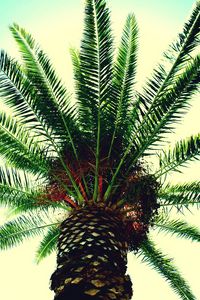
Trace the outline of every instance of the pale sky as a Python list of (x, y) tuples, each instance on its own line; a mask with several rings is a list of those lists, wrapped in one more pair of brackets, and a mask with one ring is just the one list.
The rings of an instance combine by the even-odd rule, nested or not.
[[(22, 0), (1, 0), (0, 9), (0, 48), (6, 49), (12, 56), (17, 56), (16, 48), (7, 25), (17, 22), (20, 26), (24, 27), (33, 34), (44, 50), (48, 53), (60, 74), (70, 90), (72, 90), (72, 68), (70, 62), (69, 47), (74, 46), (78, 47), (81, 36), (83, 11), (83, 5), (84, 1), (78, 0), (69, 1), (65, 0), (36, 0), (32, 1)], [(112, 18), (114, 32), (117, 42), (126, 16), (130, 11), (135, 13), (138, 22), (140, 33), (139, 46), (138, 86), (144, 81), (160, 58), (162, 53), (180, 30), (194, 2), (190, 0), (170, 0), (166, 1), (154, 0), (108, 0), (107, 2), (112, 11)], [(34, 252), (38, 244), (38, 239), (28, 241), (21, 246), (9, 251), (0, 253), (0, 298), (6, 300), (33, 300), (37, 299), (48, 300), (53, 299), (53, 293), (48, 289), (50, 276), (56, 266), (56, 260), (55, 253), (38, 266), (34, 262)], [(161, 235), (158, 238), (154, 232), (155, 239), (161, 248), (172, 257), (176, 257), (174, 261), (189, 282), (195, 295), (200, 299), (199, 277), (200, 263), (200, 246), (196, 243), (192, 243), (177, 238)], [(148, 299), (159, 300), (179, 300), (178, 296), (174, 294), (165, 281), (155, 271), (151, 271), (149, 267), (136, 260), (134, 256), (130, 254), (129, 271), (133, 281), (134, 293), (134, 300), (144, 300)], [(191, 111), (185, 117), (184, 122), (177, 126), (177, 130), (169, 142), (198, 132), (200, 104), (196, 97), (192, 103)], [(177, 174), (169, 179), (174, 182), (199, 179), (200, 164), (195, 162), (182, 174)], [(200, 228), (200, 213), (194, 210), (194, 215), (187, 213), (186, 219)], [(0, 221), (4, 219), (4, 211), (2, 210)]]

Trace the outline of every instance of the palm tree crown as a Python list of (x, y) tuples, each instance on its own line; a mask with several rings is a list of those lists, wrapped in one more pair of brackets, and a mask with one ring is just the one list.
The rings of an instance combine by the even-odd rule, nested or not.
[[(164, 54), (164, 63), (157, 66), (141, 92), (137, 92), (134, 87), (137, 61), (138, 31), (136, 20), (133, 14), (127, 16), (118, 50), (114, 49), (109, 11), (104, 0), (86, 0), (84, 30), (80, 51), (70, 49), (74, 69), (75, 95), (73, 99), (58, 77), (49, 59), (30, 34), (16, 24), (11, 25), (10, 29), (22, 55), (22, 64), (12, 58), (2, 49), (0, 56), (0, 98), (11, 110), (11, 114), (2, 111), (0, 115), (0, 154), (6, 163), (0, 169), (0, 203), (9, 207), (16, 218), (8, 222), (0, 229), (1, 249), (6, 249), (18, 244), (28, 237), (45, 233), (37, 252), (37, 261), (41, 260), (55, 250), (60, 231), (60, 223), (76, 210), (86, 209), (90, 206), (101, 207), (118, 212), (125, 223), (129, 250), (139, 254), (163, 276), (167, 279), (174, 290), (183, 299), (191, 300), (195, 298), (187, 284), (169, 258), (159, 251), (148, 235), (149, 230), (153, 227), (196, 241), (200, 241), (200, 234), (197, 229), (183, 221), (170, 218), (171, 206), (180, 211), (185, 207), (200, 205), (200, 182), (189, 182), (174, 185), (166, 184), (163, 179), (168, 172), (176, 171), (190, 161), (198, 158), (200, 153), (200, 133), (178, 141), (172, 149), (160, 151), (164, 141), (180, 119), (189, 108), (191, 97), (198, 91), (200, 74), (200, 57), (197, 51), (199, 44), (200, 4), (198, 0), (190, 17), (177, 39)], [(158, 158), (158, 168), (152, 171), (145, 161), (157, 152)]]

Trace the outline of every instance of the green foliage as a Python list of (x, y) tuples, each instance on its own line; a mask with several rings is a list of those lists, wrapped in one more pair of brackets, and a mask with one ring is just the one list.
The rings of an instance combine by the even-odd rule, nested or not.
[(55, 136), (54, 129), (50, 125), (46, 123), (44, 113), (40, 106), (40, 96), (39, 94), (31, 82), (24, 73), (21, 66), (17, 61), (8, 56), (8, 54), (2, 50), (0, 58), (0, 66), (1, 70), (0, 75), (0, 94), (5, 104), (9, 106), (12, 110), (14, 115), (29, 129), (31, 129), (32, 135), (34, 137), (39, 138), (41, 142), (45, 143), (46, 147), (48, 147), (49, 151), (53, 150), (51, 138)]
[[(68, 194), (78, 198), (79, 203), (83, 203), (85, 196), (96, 201), (102, 197), (109, 202), (121, 182), (121, 178), (130, 176), (131, 171), (141, 158), (150, 154), (155, 147), (161, 143), (166, 134), (170, 132), (174, 125), (188, 108), (191, 97), (199, 88), (199, 73), (200, 59), (196, 52), (199, 36), (199, 2), (198, 2), (177, 41), (173, 43), (164, 55), (171, 68), (160, 65), (154, 72), (153, 79), (148, 82), (142, 93), (133, 90), (136, 71), (137, 47), (137, 37), (138, 33), (136, 21), (134, 15), (129, 15), (126, 21), (115, 62), (113, 56), (114, 52), (110, 18), (110, 13), (104, 0), (87, 0), (85, 8), (84, 33), (80, 51), (71, 50), (72, 59), (74, 67), (75, 87), (77, 100), (72, 105), (67, 91), (58, 77), (48, 57), (40, 48), (30, 34), (16, 24), (10, 27), (12, 33), (19, 47), (22, 58), (22, 67), (2, 50), (0, 62), (0, 94), (7, 105), (13, 109), (15, 116), (28, 128), (32, 130), (31, 139), (21, 138), (15, 123), (8, 134), (2, 134), (4, 140), (2, 144), (11, 143), (10, 136), (16, 133), (15, 142), (10, 149), (1, 150), (3, 155), (15, 166), (36, 174), (38, 172), (50, 174), (51, 180), (62, 180), (52, 171), (53, 165), (61, 167), (69, 180), (69, 184), (65, 184)], [(158, 171), (159, 176), (166, 173), (169, 169), (190, 159), (197, 155), (198, 141), (198, 136), (194, 142), (181, 142), (176, 148), (174, 155), (169, 154), (161, 163), (161, 167)], [(37, 144), (37, 148), (42, 148), (42, 159), (32, 155), (30, 146)], [(108, 168), (103, 185), (104, 197), (99, 187), (103, 170)], [(42, 161), (45, 166), (40, 166), (41, 171), (36, 167), (30, 165), (33, 160)], [(88, 173), (84, 174), (86, 161), (88, 161)], [(26, 144), (27, 152), (23, 149), (22, 144)], [(79, 170), (79, 175), (75, 174), (74, 168)], [(46, 166), (43, 157), (48, 161)], [(188, 155), (189, 148), (192, 155)]]
[(180, 274), (178, 270), (174, 265), (171, 258), (169, 258), (165, 255), (159, 250), (157, 250), (154, 244), (151, 240), (148, 240), (144, 242), (141, 250), (140, 255), (142, 255), (142, 261), (146, 263), (161, 274), (161, 276), (165, 278), (169, 283), (169, 284), (174, 291), (176, 293), (184, 300), (194, 300), (196, 299), (194, 295), (192, 293), (188, 285)]
[(55, 133), (54, 140), (56, 137), (60, 140), (68, 138), (69, 132), (69, 126), (74, 132), (75, 128), (74, 123), (71, 128), (70, 123), (72, 123), (73, 115), (72, 111), (69, 106), (69, 96), (66, 89), (58, 78), (52, 66), (48, 57), (39, 47), (35, 42), (32, 36), (23, 29), (16, 24), (14, 24), (10, 29), (19, 47), (19, 49), (22, 55), (23, 63), (23, 68), (26, 75), (34, 87), (40, 95), (40, 101), (36, 102), (37, 109), (45, 120), (46, 124), (52, 128)]
[(166, 187), (162, 188), (159, 192), (160, 206), (164, 208), (165, 210), (174, 207), (178, 209), (179, 211), (183, 209), (183, 208), (187, 208), (191, 205), (199, 207), (200, 201), (200, 183), (198, 182), (188, 182), (190, 183), (185, 183), (181, 184), (173, 185), (168, 184)]
[(131, 103), (133, 95), (133, 91), (134, 81), (136, 73), (137, 49), (137, 45), (138, 33), (137, 24), (134, 15), (129, 15), (127, 18), (122, 35), (120, 46), (119, 46), (117, 58), (114, 67), (112, 83), (111, 96), (108, 105), (106, 106), (106, 110), (107, 118), (109, 123), (110, 129), (113, 133), (110, 147), (108, 155), (110, 156), (112, 151), (112, 147), (116, 149), (118, 148), (118, 137), (121, 136), (127, 139), (126, 134), (126, 130), (130, 123), (130, 118), (128, 118), (129, 110)]
[[(191, 100), (194, 94), (199, 91), (200, 67), (200, 57), (197, 52), (199, 45), (200, 2), (198, 1), (178, 38), (164, 54), (165, 63), (159, 64), (154, 70), (152, 75), (140, 93), (134, 89), (137, 62), (138, 30), (134, 15), (130, 14), (126, 20), (118, 50), (114, 56), (113, 36), (111, 28), (110, 13), (105, 0), (86, 0), (83, 38), (80, 51), (70, 49), (74, 71), (76, 100), (72, 100), (66, 88), (58, 77), (47, 55), (37, 44), (31, 34), (16, 24), (11, 25), (10, 29), (17, 43), (22, 59), (21, 65), (2, 50), (0, 54), (0, 98), (12, 112), (12, 116), (0, 111), (0, 154), (6, 162), (6, 167), (0, 169), (0, 204), (10, 208), (12, 214), (22, 214), (18, 218), (10, 221), (0, 228), (1, 250), (20, 244), (25, 239), (40, 234), (45, 234), (36, 254), (38, 263), (55, 249), (59, 231), (59, 222), (46, 221), (46, 216), (52, 216), (84, 206), (93, 201), (128, 209), (135, 207), (129, 215), (131, 229), (135, 221), (140, 234), (146, 237), (150, 224), (154, 222), (155, 226), (163, 231), (199, 242), (199, 232), (195, 227), (188, 225), (185, 221), (168, 219), (161, 213), (169, 214), (172, 207), (179, 211), (192, 205), (200, 205), (200, 191), (199, 182), (160, 186), (156, 180), (172, 171), (179, 171), (179, 167), (185, 167), (189, 161), (199, 158), (200, 140), (199, 134), (177, 142), (173, 148), (162, 152), (159, 158), (159, 168), (153, 175), (143, 163), (145, 157), (155, 153), (156, 147), (161, 147), (165, 138), (189, 109)], [(155, 248), (154, 243), (147, 239), (142, 245), (141, 254), (146, 262), (152, 266), (167, 279), (174, 290), (184, 300), (195, 300), (187, 284), (169, 259)], [(159, 203), (161, 215), (155, 217)]]
[(166, 186), (162, 188), (161, 192), (162, 194), (162, 190), (166, 192), (176, 193), (179, 192), (194, 192), (195, 194), (195, 191), (197, 196), (199, 192), (200, 194), (200, 183), (199, 181), (195, 181), (193, 182), (188, 182), (171, 185), (172, 184), (167, 184)]
[[(79, 94), (78, 101), (80, 104), (80, 109), (79, 109), (81, 121), (86, 125), (86, 130), (88, 126), (94, 135), (94, 128), (98, 130), (100, 120), (102, 117), (102, 107), (108, 99), (109, 86), (111, 81), (112, 63), (112, 38), (110, 26), (110, 15), (104, 0), (100, 1), (90, 0), (86, 1), (85, 11), (84, 30), (80, 53), (80, 71), (81, 73), (79, 79)], [(88, 117), (93, 119), (93, 125), (85, 121), (89, 118)], [(104, 130), (103, 126), (100, 130)], [(95, 136), (97, 139), (97, 131)]]
[[(154, 71), (153, 75), (153, 79), (147, 80), (147, 85), (144, 89), (144, 92), (140, 96), (140, 104), (137, 110), (140, 111), (139, 116), (140, 116), (142, 112), (142, 116), (147, 113), (149, 114), (160, 102), (165, 94), (165, 92), (169, 92), (171, 88), (185, 69), (188, 63), (192, 61), (192, 55), (194, 51), (199, 44), (199, 25), (200, 15), (199, 8), (200, 4), (198, 0), (189, 19), (185, 24), (182, 31), (179, 35), (177, 40), (170, 45), (169, 50), (164, 53), (164, 57), (166, 58), (166, 62), (170, 65), (168, 72), (166, 66), (159, 64), (157, 68)], [(137, 117), (135, 121), (139, 121)]]
[(35, 174), (46, 174), (48, 171), (48, 162), (45, 158), (43, 149), (34, 140), (25, 128), (18, 122), (13, 118), (9, 116), (5, 113), (1, 113), (0, 118), (0, 137), (1, 135), (0, 144), (0, 154), (9, 161), (8, 162), (20, 169), (29, 171)]
[(40, 244), (38, 249), (37, 250), (36, 255), (36, 259), (37, 263), (41, 262), (44, 258), (51, 254), (56, 248), (59, 235), (60, 231), (58, 227), (59, 226), (51, 226), (53, 227), (49, 228), (43, 239)]
[(1, 242), (0, 245), (0, 249), (4, 250), (15, 246), (23, 242), (25, 239), (39, 235), (44, 233), (44, 230), (49, 227), (54, 226), (60, 223), (46, 223), (42, 217), (37, 214), (31, 215), (21, 216), (1, 226), (0, 231), (0, 238)]
[[(100, 1), (88, 0), (86, 2), (85, 12), (84, 33), (80, 53), (80, 67), (81, 73), (79, 79), (79, 95), (78, 100), (80, 104), (80, 116), (83, 127), (89, 128), (92, 132), (92, 136), (95, 135), (95, 139), (96, 147), (93, 143), (94, 150), (96, 154), (94, 193), (94, 199), (97, 199), (98, 195), (98, 182), (99, 174), (100, 152), (100, 141), (103, 137), (106, 128), (103, 122), (107, 120), (103, 116), (103, 106), (106, 105), (109, 94), (112, 71), (112, 39), (110, 27), (110, 18), (108, 9), (106, 8), (106, 4), (104, 0)], [(92, 120), (91, 124), (87, 121), (88, 117)]]
[(65, 209), (65, 206), (62, 205), (62, 203), (49, 201), (46, 197), (44, 192), (39, 185), (39, 179), (38, 182), (38, 186), (35, 186), (33, 182), (37, 179), (30, 178), (27, 174), (23, 172), (19, 172), (19, 171), (13, 168), (9, 168), (5, 167), (0, 167), (0, 205), (7, 208), (9, 213), (7, 213), (10, 217), (19, 214), (27, 212), (38, 211), (38, 213), (42, 211), (48, 213), (52, 210), (52, 212), (56, 213), (56, 209)]
[(19, 212), (32, 210), (30, 209), (38, 207), (40, 206), (37, 204), (38, 200), (38, 193), (37, 193), (29, 187), (28, 186), (28, 179), (25, 174), (21, 174), (15, 170), (13, 169), (0, 168), (0, 204), (11, 208), (11, 209), (15, 209)]
[(16, 24), (10, 27), (10, 28), (22, 54), (23, 66), (26, 75), (38, 96), (32, 105), (33, 110), (45, 121), (46, 127), (46, 133), (45, 135), (49, 141), (54, 151), (59, 158), (68, 175), (69, 176), (79, 198), (81, 198), (74, 181), (72, 178), (70, 173), (61, 156), (60, 152), (64, 150), (71, 151), (77, 159), (77, 153), (74, 144), (74, 139), (80, 139), (81, 135), (78, 130), (74, 117), (75, 111), (76, 109), (72, 108), (69, 104), (70, 99), (66, 89), (58, 78), (46, 54), (36, 44), (32, 36)]
[(197, 227), (189, 225), (185, 221), (181, 220), (173, 220), (169, 219), (164, 213), (163, 217), (162, 215), (158, 216), (153, 224), (154, 226), (160, 230), (173, 235), (177, 235), (179, 237), (187, 239), (198, 242), (200, 242), (200, 232)]
[(182, 33), (179, 34), (177, 41), (170, 46), (170, 50), (164, 53), (167, 63), (171, 66), (167, 72), (168, 67), (160, 64), (158, 66), (154, 71), (153, 78), (147, 81), (147, 85), (144, 89), (142, 93), (138, 94), (138, 98), (132, 110), (133, 122), (132, 126), (133, 132), (131, 143), (133, 143), (132, 152), (132, 157), (130, 161), (133, 163), (146, 152), (150, 151), (155, 148), (151, 145), (160, 145), (163, 138), (166, 134), (170, 132), (176, 122), (183, 116), (183, 112), (187, 111), (188, 107), (188, 102), (192, 94), (197, 90), (199, 83), (199, 56), (193, 58), (193, 54), (198, 46), (199, 44), (199, 29), (200, 11), (199, 13), (200, 4), (198, 0), (189, 20), (185, 24)]
[[(150, 150), (154, 149), (154, 144), (160, 145), (160, 144), (163, 139), (163, 137), (173, 129), (176, 122), (179, 121), (186, 109), (188, 109), (188, 100), (190, 100), (193, 93), (196, 91), (199, 84), (199, 80), (200, 60), (198, 56), (195, 59), (190, 61), (183, 72), (175, 79), (172, 86), (172, 82), (168, 89), (157, 99), (155, 103), (153, 102), (147, 112), (143, 111), (142, 114), (143, 118), (138, 123), (139, 125), (135, 127), (136, 132), (133, 136), (132, 160), (131, 164), (143, 155), (146, 150)], [(144, 104), (144, 101), (140, 95), (139, 101)]]
[(158, 176), (158, 177), (167, 173), (170, 171), (175, 171), (179, 168), (177, 167), (183, 166), (188, 162), (195, 159), (199, 159), (200, 151), (200, 134), (195, 135), (191, 137), (180, 141), (176, 143), (174, 148), (167, 151), (163, 151), (159, 158), (160, 169), (158, 170), (156, 175)]

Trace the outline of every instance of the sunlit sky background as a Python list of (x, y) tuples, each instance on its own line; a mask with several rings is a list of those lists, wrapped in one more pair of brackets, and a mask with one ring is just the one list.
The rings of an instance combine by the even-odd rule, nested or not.
[[(19, 57), (17, 53), (15, 44), (12, 39), (8, 27), (14, 21), (31, 32), (42, 47), (49, 55), (57, 70), (71, 91), (73, 90), (72, 71), (69, 53), (69, 48), (73, 46), (78, 47), (80, 42), (82, 27), (83, 7), (84, 1), (78, 0), (69, 1), (65, 0), (36, 0), (32, 1), (22, 0), (0, 0), (0, 48), (6, 49), (11, 55)], [(154, 0), (106, 0), (112, 11), (112, 22), (117, 44), (126, 15), (130, 12), (134, 12), (137, 18), (140, 32), (139, 45), (138, 87), (144, 81), (160, 58), (162, 53), (180, 30), (194, 2), (190, 0), (170, 0), (166, 1)], [(15, 249), (0, 253), (0, 298), (6, 300), (33, 300), (37, 299), (48, 300), (53, 299), (53, 294), (48, 288), (50, 275), (54, 271), (56, 256), (52, 255), (38, 266), (34, 262), (34, 250), (38, 245), (39, 239), (27, 242)], [(160, 247), (171, 256), (175, 258), (175, 262), (190, 283), (194, 293), (200, 299), (199, 277), (200, 263), (200, 248), (198, 244), (162, 235), (158, 239), (154, 233), (155, 239)], [(148, 299), (161, 300), (177, 300), (178, 296), (173, 293), (166, 282), (154, 271), (150, 270), (148, 266), (142, 264), (131, 254), (129, 265), (129, 269), (133, 282), (135, 300), (144, 300)], [(197, 97), (193, 99), (191, 111), (186, 115), (184, 120), (177, 128), (176, 133), (168, 140), (172, 144), (175, 140), (199, 131), (199, 119), (200, 105)], [(199, 179), (200, 164), (196, 162), (190, 164), (188, 170), (169, 178), (173, 182)], [(200, 227), (200, 214), (193, 209), (193, 214), (186, 213), (187, 220)], [(3, 209), (0, 218), (0, 223), (6, 217)]]

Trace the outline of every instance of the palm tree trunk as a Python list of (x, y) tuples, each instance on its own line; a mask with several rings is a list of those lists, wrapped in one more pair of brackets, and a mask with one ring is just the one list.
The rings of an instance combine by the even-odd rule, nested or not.
[(126, 300), (131, 299), (132, 293), (132, 284), (128, 275), (125, 275), (127, 267), (127, 257), (128, 245), (127, 236), (125, 228), (125, 223), (122, 216), (119, 211), (100, 205), (93, 204), (86, 207), (75, 210), (61, 225), (61, 232), (58, 243), (57, 269), (53, 274), (51, 278), (51, 289), (55, 291), (55, 296), (54, 300), (79, 300), (100, 299), (111, 300), (109, 299)]

